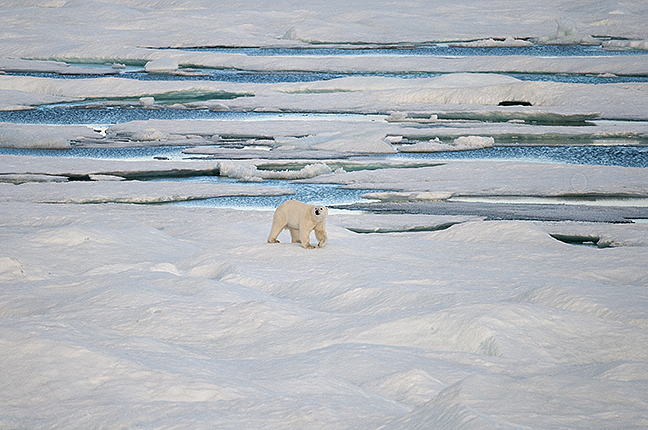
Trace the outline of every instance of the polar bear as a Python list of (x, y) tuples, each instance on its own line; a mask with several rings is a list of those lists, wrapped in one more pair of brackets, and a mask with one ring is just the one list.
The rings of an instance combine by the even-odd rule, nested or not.
[(314, 229), (318, 243), (318, 247), (324, 247), (327, 242), (327, 235), (325, 229), (326, 218), (328, 214), (328, 208), (324, 206), (310, 205), (304, 203), (296, 200), (290, 200), (284, 202), (278, 206), (274, 214), (273, 222), (270, 234), (268, 238), (268, 243), (279, 243), (277, 237), (282, 230), (286, 229), (290, 230), (292, 243), (300, 243), (303, 248), (309, 249), (316, 248), (310, 244), (310, 232)]

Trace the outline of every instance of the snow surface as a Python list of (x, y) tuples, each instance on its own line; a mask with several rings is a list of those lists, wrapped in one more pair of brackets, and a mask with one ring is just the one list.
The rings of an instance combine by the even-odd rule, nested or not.
[[(121, 205), (50, 205), (3, 202), (0, 247), (2, 373), (0, 396), (2, 427), (131, 428), (169, 428), (180, 424), (194, 428), (514, 428), (640, 428), (645, 426), (648, 355), (645, 244), (600, 250), (563, 244), (551, 238), (542, 225), (520, 222), (464, 222), (439, 232), (360, 234), (344, 229), (331, 215), (327, 248), (308, 252), (293, 244), (265, 244), (273, 213), (266, 212)], [(646, 225), (635, 225), (633, 236), (648, 237)], [(615, 226), (596, 225), (596, 229), (615, 235)], [(571, 232), (570, 224), (555, 224), (550, 229)], [(369, 218), (364, 225), (385, 225)]]
[[(453, 141), (476, 135), (495, 142), (517, 135), (529, 140), (584, 139), (646, 143), (648, 112), (647, 83), (593, 85), (520, 81), (502, 72), (646, 75), (647, 55), (581, 58), (346, 56), (250, 56), (233, 53), (149, 49), (153, 47), (228, 46), (395, 46), (440, 41), (492, 47), (505, 45), (603, 43), (607, 49), (645, 49), (648, 34), (646, 2), (493, 0), (424, 1), (216, 2), (205, 0), (1, 0), (0, 89), (0, 110), (19, 111), (51, 104), (74, 103), (85, 107), (277, 112), (274, 117), (229, 121), (134, 121), (90, 127), (0, 123), (0, 146), (12, 148), (51, 148), (179, 145), (233, 159), (209, 160), (101, 160), (0, 155), (0, 428), (263, 429), (591, 429), (648, 427), (648, 223), (485, 221), (477, 215), (377, 214), (331, 210), (327, 226), (329, 241), (325, 249), (305, 250), (281, 236), (282, 244), (266, 244), (272, 211), (184, 207), (154, 204), (233, 195), (285, 196), (288, 190), (251, 184), (144, 181), (135, 179), (223, 173), (243, 181), (283, 178), (377, 190), (364, 196), (388, 205), (447, 205), (455, 196), (610, 198), (648, 196), (646, 169), (514, 162), (449, 162), (423, 168), (352, 157), (358, 154), (389, 154), (413, 141)], [(109, 76), (127, 65), (146, 68), (152, 73), (199, 73), (185, 67), (265, 71), (321, 71), (351, 73), (446, 73), (426, 79), (354, 77), (308, 83), (242, 84), (208, 81), (143, 81)], [(314, 118), (279, 117), (284, 112), (379, 114)], [(242, 149), (222, 148), (223, 136), (236, 136)], [(533, 106), (497, 106), (502, 101), (524, 101)], [(24, 76), (25, 72), (54, 73), (59, 78)], [(268, 160), (253, 159), (262, 152), (275, 159), (267, 170)], [(62, 79), (70, 73), (94, 77)], [(634, 213), (646, 218), (645, 208), (633, 208)]]
[(353, 43), (384, 43), (444, 41), (467, 41), (491, 38), (524, 37), (543, 42), (560, 43), (591, 42), (593, 35), (621, 37), (648, 40), (645, 18), (648, 13), (646, 4), (642, 2), (611, 3), (598, 0), (550, 1), (540, 3), (529, 0), (522, 0), (512, 5), (508, 0), (494, 0), (486, 7), (474, 0), (462, 0), (450, 3), (437, 1), (429, 2), (418, 0), (405, 3), (380, 0), (359, 0), (352, 4), (329, 0), (306, 4), (290, 0), (269, 3), (258, 0), (240, 3), (215, 4), (206, 0), (174, 0), (146, 2), (140, 0), (96, 1), (31, 0), (27, 2), (4, 0), (0, 9), (0, 17), (6, 36), (0, 49), (0, 55), (21, 58), (91, 58), (111, 56), (122, 58), (141, 53), (149, 46), (300, 46), (313, 42)]
[[(279, 194), (286, 190), (233, 185), (123, 181), (77, 181), (68, 183), (2, 184), (0, 252), (0, 325), (4, 374), (0, 380), (2, 428), (61, 426), (68, 428), (108, 427), (167, 428), (181, 423), (196, 428), (429, 428), (495, 428), (523, 426), (531, 428), (641, 428), (645, 423), (648, 358), (647, 268), (648, 224), (625, 225), (576, 223), (485, 222), (470, 216), (377, 215), (331, 212), (327, 247), (309, 252), (290, 243), (266, 244), (272, 212), (106, 203), (100, 202), (157, 202), (222, 195)], [(414, 191), (370, 196), (388, 201), (443, 200), (455, 193), (550, 194), (579, 191), (585, 194), (648, 193), (643, 169), (522, 163), (453, 162), (429, 168), (368, 170), (317, 176), (363, 187), (395, 187)], [(194, 168), (204, 162), (87, 160), (70, 158), (2, 156), (1, 164), (13, 172), (30, 171), (52, 174), (141, 174), (144, 167), (163, 173), (161, 166)], [(551, 236), (594, 238), (613, 247), (602, 249), (564, 244)]]
[(52, 97), (64, 97), (70, 100), (86, 100), (92, 107), (111, 106), (139, 106), (140, 97), (151, 96), (156, 100), (169, 99), (166, 105), (176, 104), (173, 108), (196, 109), (208, 109), (215, 103), (221, 111), (224, 104), (228, 109), (263, 112), (306, 112), (381, 113), (396, 111), (456, 110), (461, 105), (482, 105), (482, 109), (498, 111), (503, 101), (526, 101), (534, 106), (523, 110), (567, 114), (599, 113), (603, 118), (645, 120), (648, 109), (646, 94), (648, 83), (603, 84), (602, 85), (523, 81), (504, 75), (454, 73), (433, 78), (411, 79), (376, 77), (351, 77), (306, 83), (255, 84), (203, 81), (142, 81), (112, 77), (79, 79), (72, 80), (21, 76), (0, 75), (0, 91), (13, 91), (0, 108), (7, 109), (21, 105), (23, 109), (41, 104), (51, 103)]
[(625, 167), (557, 164), (531, 163), (508, 161), (449, 161), (436, 166), (413, 169), (388, 168), (379, 170), (363, 170), (319, 176), (306, 181), (316, 183), (333, 183), (352, 188), (401, 191), (408, 192), (443, 192), (457, 195), (480, 196), (579, 196), (642, 197), (648, 196), (648, 183), (645, 169)]

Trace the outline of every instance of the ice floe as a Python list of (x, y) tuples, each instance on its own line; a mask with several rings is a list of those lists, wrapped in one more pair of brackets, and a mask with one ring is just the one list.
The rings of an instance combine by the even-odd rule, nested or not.
[(424, 142), (420, 142), (415, 144), (401, 146), (398, 150), (401, 152), (413, 152), (417, 153), (424, 152), (434, 152), (457, 151), (474, 150), (488, 148), (494, 146), (494, 138), (490, 137), (470, 136), (460, 136), (451, 143), (446, 143), (439, 140), (438, 138)]
[(179, 66), (177, 61), (170, 57), (164, 57), (154, 60), (150, 61), (146, 63), (145, 68), (146, 72), (151, 73), (168, 73), (173, 72), (177, 70)]
[[(214, 3), (206, 0), (120, 1), (34, 0), (4, 2), (0, 10), (0, 110), (16, 112), (54, 104), (64, 109), (202, 110), (216, 114), (212, 121), (110, 121), (100, 127), (0, 124), (0, 144), (7, 149), (187, 145), (186, 154), (231, 158), (194, 160), (118, 160), (0, 155), (0, 428), (161, 428), (359, 429), (496, 428), (646, 428), (648, 380), (647, 225), (645, 207), (552, 204), (541, 205), (452, 201), (459, 196), (483, 197), (642, 198), (648, 196), (645, 169), (499, 161), (445, 162), (424, 165), (375, 159), (400, 147), (439, 145), (435, 140), (475, 144), (570, 140), (610, 139), (646, 143), (646, 83), (593, 85), (521, 81), (502, 74), (511, 72), (646, 75), (648, 55), (576, 58), (493, 56), (454, 58), (392, 55), (278, 56), (156, 48), (209, 47), (403, 47), (441, 41), (490, 46), (548, 43), (604, 44), (606, 49), (645, 49), (647, 4), (584, 0), (547, 2), (466, 0), (431, 6), (428, 2), (358, 1)], [(376, 190), (366, 208), (390, 214), (330, 210), (328, 247), (310, 252), (293, 243), (267, 244), (272, 211), (172, 206), (159, 203), (227, 196), (288, 196), (291, 190), (251, 184), (144, 181), (139, 179), (221, 174), (245, 180), (276, 178)], [(202, 67), (248, 71), (449, 74), (425, 79), (354, 77), (309, 83), (239, 84), (197, 79), (190, 81), (141, 81), (128, 78), (126, 67), (144, 70), (200, 77)], [(309, 119), (279, 116), (289, 112), (377, 114)], [(277, 115), (225, 121), (218, 112), (273, 112)], [(67, 73), (120, 76), (65, 79)], [(550, 222), (528, 222), (548, 213)], [(262, 152), (275, 161), (251, 159)], [(362, 152), (375, 158), (353, 158)]]
[[(306, 254), (299, 246), (265, 244), (272, 214), (268, 212), (192, 209), (160, 206), (46, 205), (2, 202), (0, 206), (4, 227), (16, 232), (2, 237), (0, 276), (4, 284), (0, 309), (5, 359), (4, 424), (63, 421), (71, 426), (101, 424), (133, 426), (154, 420), (156, 427), (189, 421), (195, 428), (210, 428), (217, 419), (242, 425), (261, 423), (267, 428), (299, 427), (307, 421), (292, 424), (296, 409), (314, 419), (330, 419), (328, 428), (457, 424), (477, 429), (484, 422), (547, 428), (566, 422), (579, 429), (609, 422), (607, 418), (565, 412), (565, 406), (577, 404), (589, 411), (620, 411), (627, 427), (641, 422), (646, 351), (645, 305), (625, 292), (640, 291), (646, 280), (643, 245), (600, 250), (564, 245), (533, 223), (471, 222), (465, 219), (411, 219), (371, 215), (364, 223), (367, 228), (461, 222), (438, 232), (359, 234), (340, 227), (363, 216), (330, 217), (328, 248)], [(62, 398), (75, 401), (75, 412), (56, 407)], [(117, 400), (130, 406), (119, 414), (111, 413)], [(259, 405), (240, 415), (241, 402)], [(550, 230), (571, 231), (570, 224), (555, 224)], [(518, 393), (502, 406), (503, 391)], [(616, 236), (607, 224), (592, 227)], [(131, 409), (135, 404), (146, 408), (146, 415)], [(560, 405), (538, 401), (559, 397)], [(636, 234), (645, 236), (645, 228), (637, 224)], [(24, 407), (36, 408), (38, 415), (27, 414)]]

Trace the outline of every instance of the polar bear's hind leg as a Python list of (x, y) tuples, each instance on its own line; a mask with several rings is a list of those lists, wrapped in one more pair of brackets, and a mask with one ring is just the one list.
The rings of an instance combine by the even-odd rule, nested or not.
[(270, 234), (267, 240), (269, 244), (270, 243), (279, 243), (279, 240), (277, 240), (278, 235), (283, 231), (283, 229), (287, 227), (286, 223), (280, 219), (280, 217), (275, 214)]

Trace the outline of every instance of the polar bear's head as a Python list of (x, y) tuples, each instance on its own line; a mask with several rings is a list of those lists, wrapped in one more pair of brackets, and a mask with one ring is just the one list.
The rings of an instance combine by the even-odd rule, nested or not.
[(311, 209), (311, 214), (313, 218), (316, 222), (319, 222), (324, 221), (328, 214), (328, 208), (324, 206), (313, 206)]

